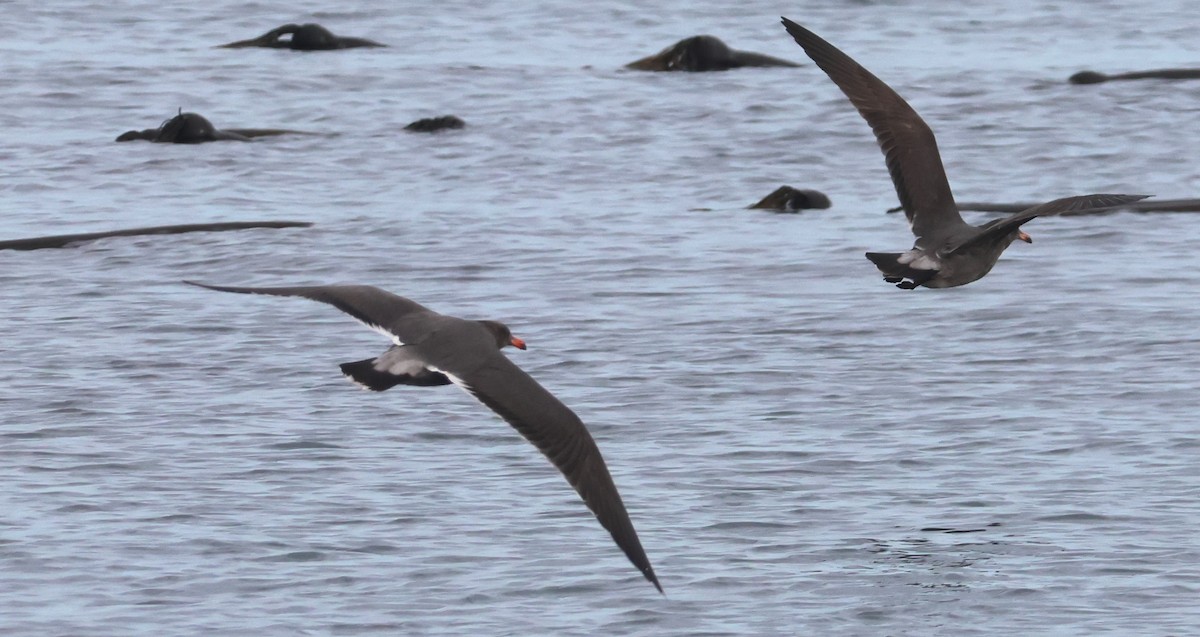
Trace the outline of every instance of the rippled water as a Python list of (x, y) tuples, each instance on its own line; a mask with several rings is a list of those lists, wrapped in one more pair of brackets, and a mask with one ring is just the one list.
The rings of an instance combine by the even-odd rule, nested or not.
[[(0, 149), (0, 238), (215, 220), (305, 219), (315, 228), (111, 239), (64, 250), (0, 253), (0, 631), (7, 635), (126, 634), (318, 635), (1183, 634), (1200, 630), (1200, 454), (1197, 215), (1159, 214), (1037, 220), (988, 277), (961, 289), (904, 292), (882, 282), (862, 253), (911, 245), (885, 169), (866, 124), (777, 24), (781, 12), (824, 35), (904, 93), (932, 125), (960, 200), (1024, 201), (1099, 191), (1194, 197), (1200, 189), (1199, 82), (1067, 86), (1070, 73), (1200, 65), (1191, 3), (1000, 4), (929, 9), (927, 3), (723, 4), (432, 3), (396, 9), (384, 3), (290, 4), (32, 3), (2, 2), (5, 144)], [(380, 353), (387, 343), (331, 308), (303, 301), (218, 294), (178, 284), (183, 278), (230, 284), (371, 282), (450, 314), (504, 320), (532, 346), (511, 355), (586, 420), (603, 449), (668, 596), (658, 596), (626, 561), (553, 468), (500, 420), (453, 387), (364, 393), (343, 380), (335, 364)], [(805, 62), (805, 67), (694, 75), (624, 73), (619, 66), (694, 33), (715, 33), (733, 46)], [(123, 130), (153, 127), (180, 107), (205, 114), (219, 127), (287, 127), (330, 134), (191, 147), (111, 142)], [(286, 22), (314, 20), (394, 47), (322, 54), (209, 48)], [(783, 183), (826, 191), (835, 207), (798, 216), (742, 209)], [(410, 120), (449, 112), (466, 119), (467, 129), (433, 137), (400, 131)]]

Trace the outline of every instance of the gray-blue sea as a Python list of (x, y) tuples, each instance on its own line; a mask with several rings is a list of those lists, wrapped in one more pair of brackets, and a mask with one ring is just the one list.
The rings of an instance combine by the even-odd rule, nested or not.
[[(883, 282), (863, 251), (901, 251), (912, 244), (883, 161), (869, 127), (778, 24), (784, 14), (833, 42), (903, 94), (933, 127), (958, 200), (1016, 202), (1103, 191), (1182, 199), (1200, 194), (1200, 81), (1067, 85), (1070, 73), (1200, 66), (1192, 1), (1004, 2), (364, 2), (0, 1), (0, 239), (167, 224), (261, 219), (314, 221), (313, 228), (115, 238), (67, 249), (0, 253), (0, 630), (5, 636), (318, 635), (1184, 635), (1200, 633), (1200, 215), (1127, 213), (1034, 220), (988, 277), (959, 289), (903, 291)], [(229, 285), (372, 283), (457, 317), (502, 319), (531, 346), (508, 354), (585, 420), (601, 447), (667, 595), (659, 595), (632, 567), (555, 469), (502, 420), (454, 387), (358, 391), (336, 365), (382, 353), (388, 342), (331, 307), (301, 300), (222, 294), (180, 284), (182, 278)], [(805, 66), (702, 74), (625, 72), (621, 65), (701, 32)], [(188, 146), (113, 142), (122, 131), (155, 127), (180, 109), (204, 114), (219, 128), (292, 128), (324, 134)], [(373, 38), (392, 47), (323, 53), (212, 48), (290, 22), (319, 22), (340, 34)], [(781, 184), (825, 191), (834, 207), (787, 216), (744, 209)], [(446, 113), (464, 118), (467, 128), (431, 136), (404, 132), (407, 122)]]

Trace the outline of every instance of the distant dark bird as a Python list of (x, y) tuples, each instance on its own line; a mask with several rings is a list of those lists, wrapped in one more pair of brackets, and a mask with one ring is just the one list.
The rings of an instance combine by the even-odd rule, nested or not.
[[(250, 47), (273, 48), (283, 48), (302, 51), (316, 51), (368, 47), (386, 47), (387, 45), (363, 38), (336, 36), (323, 26), (313, 23), (302, 25), (290, 24), (283, 25), (255, 38), (219, 45), (219, 48), (245, 48)], [(291, 35), (289, 39), (282, 39), (286, 35)]]
[(1160, 69), (1154, 70), (1131, 72), (1108, 75), (1099, 72), (1087, 70), (1078, 72), (1072, 75), (1068, 81), (1073, 84), (1093, 84), (1119, 80), (1158, 79), (1178, 80), (1187, 79), (1200, 79), (1200, 69)]
[(115, 141), (120, 142), (142, 140), (160, 143), (170, 143), (191, 144), (218, 141), (250, 141), (254, 137), (273, 136), (288, 134), (313, 134), (300, 131), (281, 129), (253, 129), (239, 128), (218, 130), (208, 119), (196, 113), (185, 113), (181, 112), (167, 120), (156, 129), (134, 130), (128, 131), (117, 137)]
[(748, 207), (752, 209), (765, 209), (783, 212), (795, 212), (805, 209), (826, 209), (830, 207), (831, 203), (828, 197), (819, 191), (807, 189), (797, 189), (786, 185), (778, 188), (758, 202)]
[(229, 287), (186, 282), (217, 291), (305, 298), (330, 304), (391, 339), (394, 344), (379, 357), (341, 364), (342, 373), (362, 387), (379, 392), (398, 385), (437, 386), (454, 383), (498, 414), (543, 453), (560, 470), (628, 558), (659, 591), (663, 592), (596, 443), (579, 417), (499, 351), (507, 345), (525, 349), (525, 343), (500, 322), (470, 320), (439, 314), (413, 301), (368, 285), (340, 285), (297, 287)]
[(719, 39), (709, 35), (700, 35), (684, 39), (654, 55), (629, 63), (625, 67), (634, 70), (657, 71), (686, 71), (690, 72), (721, 71), (746, 67), (799, 67), (797, 63), (757, 53), (736, 50), (732, 49)]
[(464, 128), (466, 124), (463, 120), (452, 114), (443, 116), (419, 119), (405, 126), (404, 129), (412, 132), (436, 132), (444, 130), (459, 129)]
[(782, 22), (793, 38), (846, 95), (871, 127), (885, 155), (887, 165), (900, 201), (916, 238), (914, 247), (906, 253), (866, 253), (882, 273), (884, 280), (906, 290), (921, 286), (939, 288), (960, 286), (982, 278), (991, 270), (1004, 250), (1016, 239), (1031, 242), (1030, 236), (1019, 229), (1021, 225), (1037, 217), (1087, 209), (1116, 207), (1146, 198), (1142, 195), (1096, 194), (1058, 199), (977, 227), (964, 222), (954, 200), (932, 131), (908, 103), (887, 85), (838, 49), (798, 24), (783, 17)]

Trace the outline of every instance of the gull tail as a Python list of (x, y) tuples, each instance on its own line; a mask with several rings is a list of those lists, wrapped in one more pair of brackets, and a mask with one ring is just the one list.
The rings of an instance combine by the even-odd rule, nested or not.
[(340, 364), (340, 367), (344, 375), (364, 389), (380, 392), (401, 384), (419, 386), (437, 386), (450, 384), (450, 380), (441, 373), (423, 369), (414, 373), (393, 373), (386, 368), (381, 370), (377, 366), (381, 363), (377, 357), (358, 361)]
[(883, 275), (884, 280), (889, 283), (894, 283), (902, 289), (912, 289), (919, 286), (933, 277), (937, 274), (937, 270), (917, 269), (899, 260), (905, 253), (879, 253), (867, 252), (866, 256), (879, 270)]

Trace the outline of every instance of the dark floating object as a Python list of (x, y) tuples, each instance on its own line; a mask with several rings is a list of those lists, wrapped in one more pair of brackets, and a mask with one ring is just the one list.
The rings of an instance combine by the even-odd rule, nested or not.
[(1154, 70), (1131, 72), (1110, 75), (1090, 70), (1081, 71), (1072, 75), (1068, 80), (1071, 84), (1094, 84), (1118, 80), (1159, 79), (1177, 80), (1190, 79), (1200, 79), (1200, 69), (1159, 69)]
[(1120, 207), (1147, 197), (1139, 195), (1096, 194), (1058, 199), (976, 227), (963, 220), (955, 203), (932, 131), (911, 106), (891, 88), (838, 49), (798, 24), (783, 17), (782, 22), (793, 38), (843, 92), (871, 127), (884, 154), (891, 178), (916, 240), (912, 249), (904, 253), (865, 253), (883, 274), (884, 280), (903, 289), (913, 289), (919, 286), (938, 288), (961, 286), (982, 278), (990, 271), (1006, 248), (1016, 239), (1031, 242), (1030, 236), (1019, 229), (1021, 225), (1039, 216), (1090, 209)]
[(274, 136), (288, 134), (313, 135), (309, 132), (281, 129), (238, 128), (218, 130), (204, 117), (195, 113), (185, 113), (181, 111), (177, 115), (167, 120), (156, 129), (134, 130), (128, 131), (117, 137), (115, 141), (122, 142), (142, 140), (160, 143), (170, 143), (191, 144), (218, 141), (250, 141), (254, 137)]
[[(1107, 214), (1117, 211), (1125, 211), (1143, 213), (1166, 212), (1200, 212), (1200, 199), (1157, 200), (1151, 201), (1136, 201), (1113, 208), (1087, 209), (1061, 212), (1060, 216), (1077, 216), (1099, 214)], [(959, 211), (966, 211), (1009, 213), (1025, 211), (1037, 204), (1031, 203), (1010, 203), (965, 202), (957, 204)], [(901, 212), (902, 207), (890, 208), (887, 213)]]
[(404, 127), (406, 130), (414, 132), (435, 132), (443, 130), (456, 129), (464, 128), (466, 124), (463, 120), (453, 115), (447, 115), (443, 116), (419, 119), (413, 122)]
[(178, 234), (192, 232), (207, 232), (228, 231), (259, 228), (278, 228), (311, 227), (312, 222), (284, 221), (253, 221), (251, 222), (228, 222), (159, 226), (101, 232), (61, 235), (24, 239), (0, 241), (0, 250), (32, 250), (50, 248), (61, 248), (80, 243), (104, 238), (145, 235)]
[[(322, 25), (312, 23), (302, 25), (288, 24), (276, 28), (256, 38), (219, 45), (219, 48), (246, 48), (250, 47), (271, 48), (281, 48), (302, 51), (315, 51), (370, 47), (386, 47), (387, 45), (363, 38), (336, 36)], [(290, 39), (281, 39), (286, 35), (290, 35)]]
[(634, 70), (655, 71), (686, 71), (690, 72), (721, 71), (746, 67), (798, 67), (802, 65), (793, 62), (757, 53), (736, 50), (732, 49), (719, 39), (709, 35), (699, 35), (684, 39), (654, 55), (627, 64), (625, 68)]
[(793, 212), (805, 209), (828, 209), (831, 205), (829, 198), (824, 194), (818, 191), (807, 189), (797, 189), (786, 185), (780, 187), (755, 204), (750, 206), (749, 209), (767, 209), (785, 212)]
[(297, 287), (232, 287), (185, 282), (217, 291), (305, 298), (332, 305), (372, 328), (390, 337), (394, 345), (377, 357), (340, 365), (346, 377), (368, 390), (383, 391), (399, 384), (423, 386), (457, 385), (499, 415), (542, 452), (560, 470), (627, 557), (658, 590), (662, 590), (595, 441), (577, 415), (499, 351), (509, 345), (525, 350), (524, 341), (512, 335), (508, 327), (496, 321), (475, 321), (439, 314), (413, 301), (368, 285), (340, 285)]

